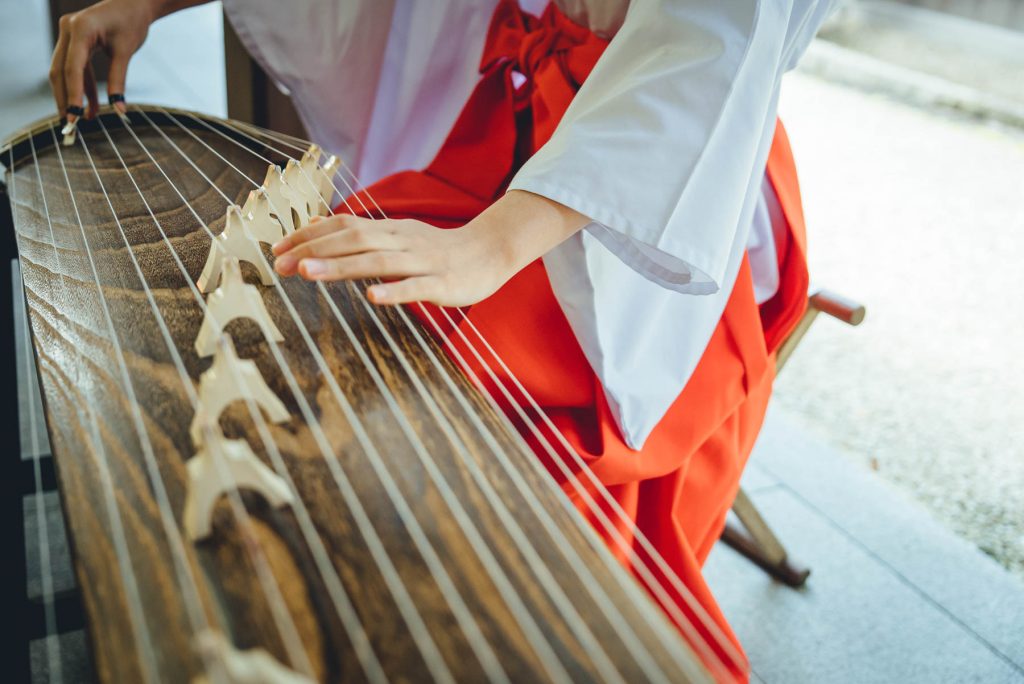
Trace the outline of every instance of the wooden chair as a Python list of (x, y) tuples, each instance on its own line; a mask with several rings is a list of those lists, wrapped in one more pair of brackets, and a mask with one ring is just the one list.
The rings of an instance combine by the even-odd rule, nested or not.
[[(731, 509), (742, 525), (727, 523), (721, 537), (724, 542), (753, 562), (778, 581), (795, 588), (803, 586), (811, 570), (791, 560), (787, 551), (741, 486)], [(776, 362), (777, 372), (781, 370), (819, 313), (824, 313), (852, 326), (858, 326), (865, 318), (866, 308), (860, 304), (825, 290), (819, 290), (810, 296), (807, 310), (794, 330), (778, 350)]]

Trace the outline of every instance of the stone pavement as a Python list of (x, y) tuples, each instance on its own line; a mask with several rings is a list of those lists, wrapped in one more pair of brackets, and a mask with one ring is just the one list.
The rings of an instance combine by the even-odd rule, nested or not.
[(1018, 300), (1024, 289), (1024, 271), (1018, 265), (1024, 249), (1024, 132), (996, 124), (924, 110), (796, 73), (785, 81), (781, 110), (792, 140), (802, 184), (809, 234), (812, 281), (866, 303), (869, 315), (861, 326), (852, 330), (830, 319), (819, 319), (778, 381), (776, 400), (809, 429), (910, 492), (954, 530), (1024, 576), (1024, 307)]
[(919, 504), (866, 468), (851, 461), (808, 432), (785, 409), (772, 407), (744, 480), (744, 486), (795, 559), (812, 568), (806, 587), (796, 591), (772, 581), (764, 572), (721, 543), (714, 549), (704, 570), (710, 586), (746, 650), (757, 681), (792, 684), (822, 682), (833, 684), (964, 682), (1008, 683), (1024, 681), (1024, 584), (983, 553), (945, 529)]

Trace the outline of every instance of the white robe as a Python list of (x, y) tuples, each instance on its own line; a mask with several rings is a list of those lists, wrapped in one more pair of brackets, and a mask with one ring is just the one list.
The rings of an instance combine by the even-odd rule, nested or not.
[[(570, 18), (612, 40), (550, 139), (522, 168), (509, 187), (541, 194), (587, 215), (593, 223), (543, 257), (553, 290), (586, 356), (597, 374), (627, 445), (639, 449), (685, 385), (701, 357), (733, 287), (744, 251), (749, 249), (758, 302), (770, 298), (779, 283), (772, 231), (784, 230), (777, 200), (763, 174), (775, 124), (779, 86), (783, 73), (794, 65), (837, 0), (556, 0)], [(344, 157), (366, 184), (399, 170), (423, 168), (432, 160), (479, 79), (478, 65), (496, 0), (299, 0), (281, 1), (224, 0), (224, 9), (243, 43), (293, 101), (313, 140)], [(544, 0), (521, 0), (525, 10), (540, 13)]]

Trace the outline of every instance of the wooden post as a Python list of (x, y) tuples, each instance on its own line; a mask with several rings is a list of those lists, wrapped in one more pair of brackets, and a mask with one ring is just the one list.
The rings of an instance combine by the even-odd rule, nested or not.
[(308, 135), (289, 97), (278, 90), (272, 80), (249, 54), (225, 13), (224, 20), (224, 42), (228, 116), (233, 119), (246, 122), (305, 139)]

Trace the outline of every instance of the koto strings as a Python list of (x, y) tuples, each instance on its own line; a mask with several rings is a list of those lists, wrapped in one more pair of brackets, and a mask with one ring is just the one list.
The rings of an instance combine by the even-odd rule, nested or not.
[[(155, 228), (154, 240), (167, 248), (216, 343), (215, 367), (226, 368), (235, 387), (247, 387), (231, 338), (224, 331), (231, 317), (202, 293), (213, 289), (205, 279), (198, 286), (187, 270), (180, 243), (172, 239), (123, 151), (126, 143), (137, 147), (210, 239), (210, 261), (221, 265), (220, 285), (209, 297), (230, 288), (256, 288), (237, 280), (238, 256), (224, 247), (234, 211), (248, 239), (252, 219), (168, 132), (213, 154), (228, 170), (253, 186), (250, 200), (268, 202), (269, 216), (287, 232), (294, 211), (298, 218), (331, 213), (335, 193), (352, 214), (354, 198), (368, 217), (386, 219), (385, 213), (344, 162), (321, 164), (322, 149), (295, 137), (274, 133), (240, 122), (202, 117), (159, 107), (131, 107), (118, 128), (115, 117), (97, 117), (99, 130), (89, 135), (79, 130), (69, 155), (79, 147), (101, 192), (156, 324), (169, 361), (195, 416), (196, 455), (186, 465), (189, 472), (202, 460), (214, 470), (288, 662), (277, 662), (263, 649), (238, 650), (217, 616), (206, 608), (210, 593), (192, 543), (198, 537), (187, 523), (185, 536), (178, 526), (55, 128), (49, 128), (171, 558), (171, 566), (203, 671), (212, 681), (231, 682), (245, 663), (271, 669), (270, 681), (307, 682), (320, 679), (239, 489), (253, 488), (222, 451), (243, 440), (226, 440), (215, 415), (205, 415), (203, 381), (197, 390), (109, 192), (126, 178)], [(548, 537), (648, 681), (669, 683), (673, 678), (602, 584), (450, 371), (451, 368), (402, 307), (377, 308), (366, 299), (363, 287), (350, 281), (341, 286), (368, 320), (397, 364), (390, 374), (400, 374), (413, 388), (450, 448), (448, 453), (474, 485), (514, 546), (540, 591), (590, 658), (595, 672), (604, 681), (625, 684), (626, 680), (588, 620), (564, 588), (501, 489), (511, 487), (525, 501), (531, 521)], [(631, 569), (718, 678), (729, 677), (720, 652), (739, 669), (745, 669), (744, 659), (463, 311), (437, 310), (627, 561)], [(288, 330), (294, 329), (488, 682), (512, 682), (509, 674), (458, 579), (418, 518), (370, 430), (334, 374), (314, 332), (258, 245), (242, 257), (254, 266), (288, 312)], [(574, 680), (480, 525), (437, 462), (379, 365), (331, 291), (322, 281), (313, 284), (407, 444), (547, 677), (556, 683)], [(283, 350), (282, 339), (261, 323), (266, 346), (430, 677), (440, 683), (458, 680)], [(271, 465), (264, 475), (279, 485), (334, 612), (367, 681), (388, 682), (381, 653), (376, 648), (302, 496), (265, 413), (266, 404), (250, 393), (239, 393)], [(104, 513), (125, 592), (144, 681), (160, 681), (160, 666), (150, 645), (156, 639), (145, 619), (122, 513), (100, 427), (90, 403), (76, 407), (82, 424), (90, 427), (86, 443), (103, 485)], [(414, 341), (508, 481), (499, 488), (474, 457), (466, 436), (429, 388), (393, 331), (396, 325)], [(226, 203), (228, 221), (218, 236), (189, 199), (162, 151), (173, 152)], [(577, 531), (615, 577), (628, 577), (606, 545), (537, 458), (527, 459), (568, 515)], [(497, 397), (423, 304), (416, 305), (458, 367), (515, 436)], [(84, 295), (65, 281), (44, 182), (32, 132), (27, 135), (63, 294), (70, 300)], [(206, 141), (215, 135), (270, 166), (263, 185)], [(639, 612), (656, 639), (683, 673), (693, 669), (662, 621)], [(105, 175), (93, 158), (111, 151), (119, 164), (117, 176)], [(11, 206), (15, 209), (18, 176), (12, 144), (10, 151)], [(289, 160), (284, 172), (259, 150)], [(718, 647), (718, 653), (704, 640), (693, 618)], [(149, 113), (173, 125), (164, 130)], [(163, 150), (154, 153), (153, 142), (159, 140)]]
[[(459, 336), (535, 437), (541, 442), (551, 459), (619, 547), (627, 553), (631, 564), (646, 586), (658, 599), (659, 603), (692, 638), (692, 642), (710, 660), (723, 667), (718, 655), (708, 650), (654, 573), (655, 568), (693, 611), (734, 664), (743, 664), (745, 660), (732, 645), (642, 531), (637, 527), (543, 410), (462, 309), (455, 308), (461, 322), (465, 322), (475, 337), (516, 388), (522, 398), (541, 420), (564, 451), (565, 455), (559, 455), (548, 438), (539, 428), (535, 419), (528, 415), (507, 387), (453, 318), (446, 307), (437, 307), (455, 333)], [(343, 159), (337, 176), (342, 182), (348, 195), (333, 186), (350, 213), (356, 214), (347, 197), (355, 197), (368, 217), (376, 218), (360, 197), (365, 193), (381, 218), (388, 218), (370, 193), (363, 187)], [(439, 337), (446, 340), (446, 345), (463, 369), (500, 416), (503, 411), (456, 346), (447, 341), (433, 315), (420, 303), (416, 303)], [(566, 457), (570, 458), (619, 520), (624, 523), (651, 560), (645, 561), (595, 500), (566, 461)], [(313, 143), (228, 119), (225, 124), (237, 131), (244, 129), (298, 151), (306, 150)], [(403, 322), (419, 337), (415, 328), (402, 309), (398, 307)], [(342, 172), (342, 168), (353, 178), (353, 184), (349, 184)], [(463, 404), (469, 414), (474, 415), (467, 401)], [(557, 484), (548, 476), (547, 480), (557, 491)], [(290, 156), (278, 149), (268, 145), (274, 152)], [(572, 509), (571, 503), (563, 497), (567, 508)], [(251, 135), (244, 134), (255, 142), (261, 142)], [(572, 516), (579, 522), (586, 524), (580, 517)]]

